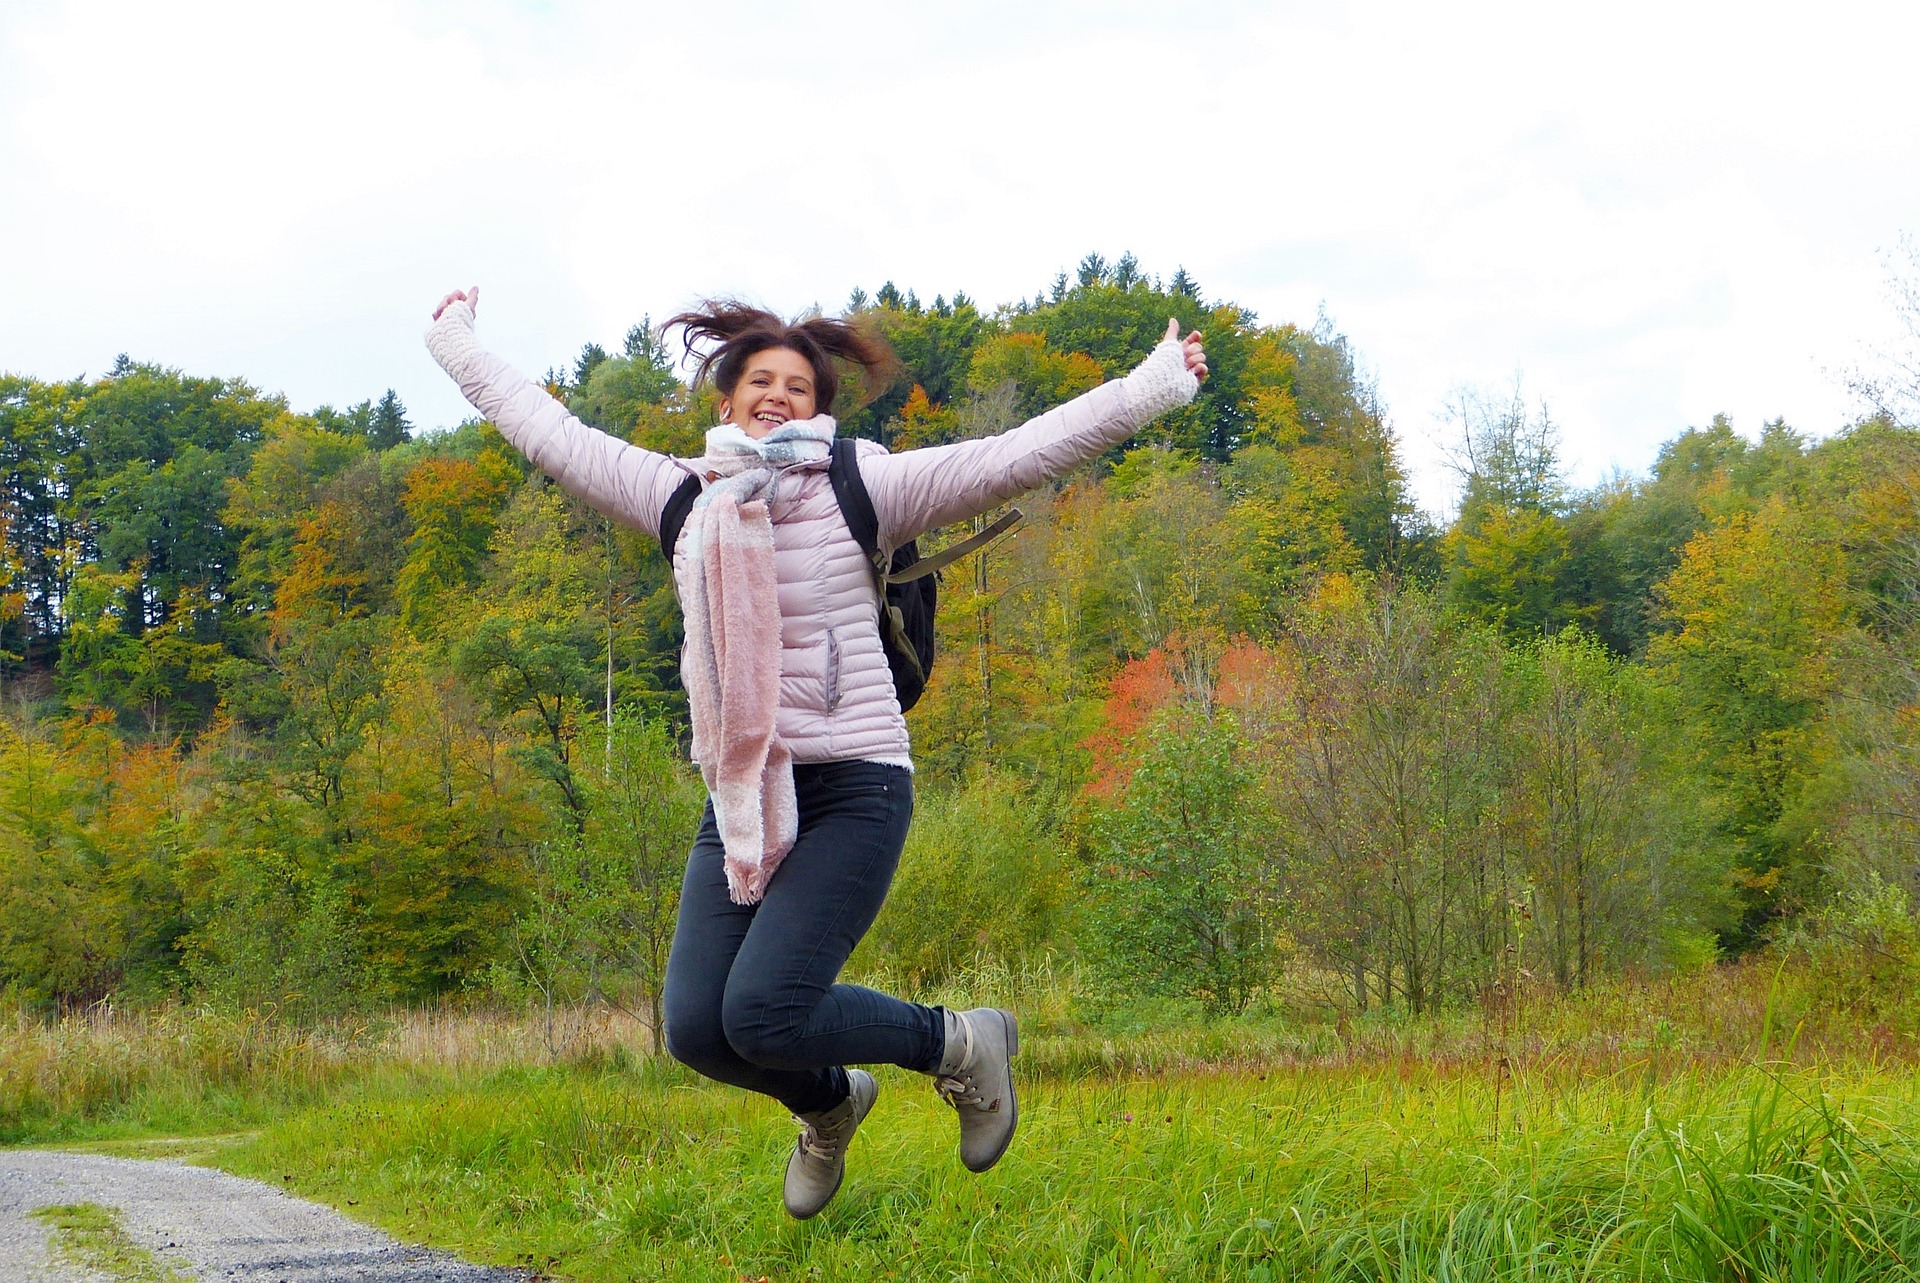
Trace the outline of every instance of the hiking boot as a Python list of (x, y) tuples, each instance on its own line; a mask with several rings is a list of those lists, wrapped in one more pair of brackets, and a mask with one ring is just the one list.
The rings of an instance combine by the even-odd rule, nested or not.
[(803, 1129), (787, 1166), (783, 1194), (785, 1209), (795, 1219), (807, 1219), (818, 1213), (834, 1197), (844, 1178), (846, 1149), (859, 1124), (870, 1111), (877, 1097), (878, 1085), (872, 1075), (861, 1069), (848, 1069), (847, 1073), (850, 1096), (833, 1110), (793, 1116)]
[(939, 1069), (935, 1072), (936, 1089), (956, 1110), (960, 1117), (962, 1162), (972, 1172), (984, 1172), (998, 1162), (1012, 1141), (1017, 1121), (1017, 1105), (1009, 1060), (1018, 1050), (1017, 1025), (1013, 1013), (993, 1008), (977, 1008), (962, 1013), (946, 1011), (946, 1046)]

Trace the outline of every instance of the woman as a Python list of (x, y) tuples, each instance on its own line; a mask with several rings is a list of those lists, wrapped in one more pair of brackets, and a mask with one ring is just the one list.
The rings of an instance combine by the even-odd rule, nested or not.
[[(840, 360), (875, 371), (888, 361), (886, 349), (844, 322), (818, 317), (793, 325), (744, 304), (724, 303), (674, 318), (720, 395), (704, 458), (683, 461), (638, 448), (577, 421), (546, 390), (482, 349), (473, 335), (479, 289), (450, 293), (436, 310), (427, 345), (471, 403), (538, 467), (607, 515), (658, 535), (666, 501), (692, 475), (704, 486), (673, 547), (673, 570), (688, 629), (681, 666), (693, 719), (693, 751), (711, 795), (686, 871), (664, 994), (667, 1049), (702, 1075), (778, 1098), (803, 1128), (785, 1173), (784, 1206), (797, 1219), (815, 1215), (840, 1187), (848, 1143), (878, 1094), (873, 1076), (847, 1065), (886, 1063), (929, 1074), (960, 1116), (962, 1163), (984, 1172), (1007, 1150), (1018, 1118), (1009, 1060), (1018, 1048), (1014, 1015), (991, 1007), (955, 1013), (838, 982), (839, 971), (880, 910), (904, 843), (912, 807), (910, 742), (880, 638), (875, 573), (843, 518), (827, 474)], [(1000, 436), (893, 454), (861, 441), (856, 459), (888, 551), (928, 530), (980, 514), (1097, 456), (1163, 412), (1191, 400), (1208, 367), (1197, 331), (1182, 341), (1174, 322), (1153, 354), (1131, 373)]]

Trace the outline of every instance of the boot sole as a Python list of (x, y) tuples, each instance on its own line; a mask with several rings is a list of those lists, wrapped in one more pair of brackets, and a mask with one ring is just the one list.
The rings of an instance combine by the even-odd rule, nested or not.
[(977, 1174), (986, 1172), (998, 1163), (1012, 1143), (1017, 1128), (1018, 1118), (1017, 1092), (1011, 1071), (1011, 1059), (1018, 1053), (1018, 1033), (1016, 1017), (1009, 1010), (995, 1009), (1003, 1022), (1009, 1063), (1008, 1086), (1009, 1120), (1006, 1134), (1001, 1144), (981, 1166), (967, 1165), (969, 1170)]

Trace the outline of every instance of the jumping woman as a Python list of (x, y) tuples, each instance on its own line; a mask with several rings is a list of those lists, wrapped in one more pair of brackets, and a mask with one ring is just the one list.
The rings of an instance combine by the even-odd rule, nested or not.
[[(720, 396), (703, 457), (686, 461), (641, 449), (577, 420), (545, 389), (482, 348), (474, 335), (478, 288), (450, 293), (436, 310), (426, 343), (469, 401), (540, 469), (604, 514), (659, 537), (667, 503), (691, 476), (701, 486), (672, 546), (672, 570), (686, 625), (681, 669), (692, 717), (692, 750), (710, 797), (689, 857), (665, 985), (665, 1042), (671, 1054), (704, 1076), (776, 1098), (803, 1129), (785, 1170), (784, 1207), (795, 1218), (813, 1217), (840, 1188), (849, 1141), (877, 1098), (877, 1080), (854, 1065), (890, 1064), (927, 1074), (959, 1114), (962, 1163), (983, 1173), (1008, 1149), (1018, 1118), (1010, 1061), (1018, 1046), (1014, 1014), (993, 1007), (950, 1012), (837, 981), (842, 967), (881, 909), (903, 847), (912, 811), (910, 739), (880, 634), (878, 576), (844, 516), (829, 475), (841, 363), (875, 373), (890, 362), (885, 346), (846, 322), (817, 316), (791, 325), (767, 312), (729, 301), (672, 319)], [(1183, 339), (1172, 321), (1163, 340), (1134, 371), (999, 436), (897, 453), (861, 440), (855, 458), (886, 554), (924, 532), (981, 514), (1090, 460), (1194, 396), (1208, 370), (1198, 331)]]

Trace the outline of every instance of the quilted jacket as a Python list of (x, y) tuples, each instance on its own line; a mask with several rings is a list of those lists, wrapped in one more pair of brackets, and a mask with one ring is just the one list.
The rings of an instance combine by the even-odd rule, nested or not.
[[(909, 736), (879, 637), (877, 592), (868, 563), (840, 513), (823, 463), (783, 474), (770, 503), (781, 626), (781, 669), (776, 730), (797, 763), (861, 759), (911, 766)], [(1157, 414), (1191, 400), (1199, 384), (1185, 368), (1182, 346), (1168, 339), (1137, 369), (1001, 435), (893, 454), (874, 442), (860, 442), (858, 463), (879, 520), (881, 545), (890, 549), (931, 529), (978, 515), (1069, 471), (1130, 436)], [(574, 418), (547, 390), (478, 345), (471, 307), (456, 300), (427, 332), (428, 348), (473, 405), (540, 469), (602, 513), (657, 536), (665, 502), (688, 475), (704, 476), (701, 460), (679, 460), (632, 445)]]

